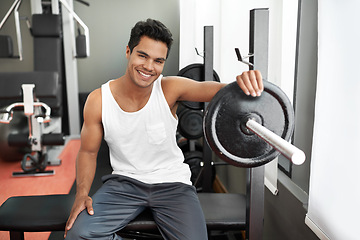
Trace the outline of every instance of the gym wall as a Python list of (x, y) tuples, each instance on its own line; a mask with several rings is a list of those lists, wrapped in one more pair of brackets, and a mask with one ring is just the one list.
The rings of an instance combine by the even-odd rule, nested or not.
[(137, 21), (152, 18), (162, 21), (171, 31), (173, 35), (174, 41), (168, 60), (166, 62), (163, 75), (176, 75), (178, 71), (179, 35), (179, 5), (178, 0), (134, 0), (130, 1), (124, 0), (109, 0), (105, 1), (91, 0), (87, 0), (90, 4), (90, 8), (74, 1), (74, 10), (89, 28), (90, 34), (90, 57), (86, 59), (78, 59), (78, 65), (79, 87), (79, 92), (88, 92), (93, 90), (110, 79), (114, 79), (124, 74), (127, 61), (125, 55), (126, 48), (129, 38), (131, 29)]

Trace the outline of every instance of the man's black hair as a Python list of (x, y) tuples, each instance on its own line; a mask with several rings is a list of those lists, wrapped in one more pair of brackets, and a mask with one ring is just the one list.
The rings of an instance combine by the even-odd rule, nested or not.
[(154, 40), (164, 42), (167, 46), (168, 49), (166, 58), (168, 57), (171, 47), (173, 40), (172, 35), (170, 31), (164, 24), (157, 20), (149, 19), (145, 20), (147, 21), (140, 21), (132, 28), (130, 38), (128, 45), (130, 49), (130, 53), (132, 53), (134, 47), (136, 47), (139, 43), (142, 36), (146, 36)]

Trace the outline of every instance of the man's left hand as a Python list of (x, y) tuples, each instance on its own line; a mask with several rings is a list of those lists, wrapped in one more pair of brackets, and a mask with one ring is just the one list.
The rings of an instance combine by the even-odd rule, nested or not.
[(236, 80), (239, 86), (244, 92), (245, 94), (253, 96), (253, 97), (260, 96), (262, 92), (264, 89), (262, 76), (260, 71), (256, 70), (252, 70), (244, 72), (242, 74), (237, 76)]

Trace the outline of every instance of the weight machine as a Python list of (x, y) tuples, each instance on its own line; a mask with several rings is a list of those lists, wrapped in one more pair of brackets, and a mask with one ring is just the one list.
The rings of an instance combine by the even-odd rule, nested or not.
[[(1, 132), (9, 135), (0, 137), (2, 142), (8, 142), (8, 148), (23, 149), (24, 155), (22, 163), (23, 173), (13, 173), (17, 176), (36, 174), (35, 175), (53, 174), (53, 172), (45, 170), (46, 165), (59, 165), (60, 161), (47, 161), (48, 152), (45, 146), (64, 145), (64, 135), (75, 136), (79, 134), (80, 122), (79, 110), (78, 97), (76, 59), (90, 56), (89, 35), (89, 29), (73, 10), (71, 4), (64, 0), (41, 1), (31, 0), (33, 13), (31, 20), (31, 25), (28, 18), (19, 17), (19, 9), (23, 0), (15, 0), (0, 23), (0, 30), (13, 12), (15, 19), (15, 26), (18, 50), (18, 56), (14, 55), (12, 40), (9, 35), (0, 35), (0, 58), (13, 58), (23, 60), (22, 44), (20, 28), (20, 20), (25, 19), (30, 32), (34, 40), (34, 72), (0, 72), (1, 93), (0, 98), (0, 107), (2, 107), (1, 122), (6, 124), (0, 125), (5, 130)], [(17, 126), (13, 118), (24, 118), (28, 118), (27, 130), (19, 131), (25, 126)], [(75, 39), (74, 24), (74, 19), (76, 20), (79, 30), (79, 35)], [(80, 26), (85, 33), (81, 35)], [(10, 157), (11, 154), (5, 154), (5, 158)], [(89, 5), (86, 1), (77, 1)]]
[(13, 133), (8, 136), (8, 142), (9, 146), (29, 148), (30, 152), (25, 154), (21, 162), (21, 166), (24, 172), (14, 172), (13, 176), (41, 176), (54, 174), (54, 170), (44, 170), (49, 165), (60, 165), (60, 161), (49, 160), (48, 158), (46, 146), (64, 145), (64, 136), (60, 133), (46, 133), (48, 132), (45, 126), (47, 124), (51, 121), (51, 108), (46, 104), (38, 100), (34, 95), (35, 84), (22, 84), (21, 86), (23, 94), (23, 102), (17, 102), (8, 106), (1, 111), (0, 123), (9, 124), (13, 119), (14, 113), (14, 109), (19, 108), (23, 108), (23, 112), (28, 121), (28, 134), (18, 133)]
[[(72, 99), (78, 99), (78, 81), (76, 60), (80, 58), (86, 58), (90, 56), (89, 30), (87, 26), (73, 10), (73, 0), (53, 0), (49, 1), (35, 0), (30, 0), (32, 11), (31, 24), (28, 18), (19, 16), (19, 9), (23, 0), (15, 0), (0, 23), (0, 31), (12, 13), (14, 14), (16, 37), (18, 49), (18, 56), (14, 55), (13, 44), (11, 36), (7, 35), (0, 35), (0, 58), (15, 58), (23, 61), (23, 47), (20, 28), (20, 20), (25, 19), (31, 34), (34, 38), (34, 71), (58, 71), (61, 85), (62, 103), (64, 106), (64, 116), (62, 120), (63, 130), (68, 134), (77, 136), (80, 132), (80, 128), (79, 103)], [(75, 0), (85, 5), (90, 6), (88, 2), (81, 0)], [(75, 34), (74, 20), (78, 27), (78, 35)]]

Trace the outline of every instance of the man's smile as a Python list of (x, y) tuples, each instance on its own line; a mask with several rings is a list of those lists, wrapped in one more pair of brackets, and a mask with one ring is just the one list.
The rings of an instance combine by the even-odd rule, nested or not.
[(151, 74), (147, 74), (139, 70), (137, 70), (138, 73), (144, 77), (148, 78), (152, 76)]

